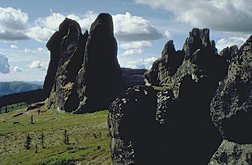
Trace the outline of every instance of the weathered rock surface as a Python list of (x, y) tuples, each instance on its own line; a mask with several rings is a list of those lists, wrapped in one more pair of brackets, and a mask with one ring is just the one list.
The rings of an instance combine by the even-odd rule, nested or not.
[(171, 40), (167, 42), (162, 52), (161, 58), (155, 61), (153, 64), (151, 69), (145, 73), (145, 78), (147, 83), (157, 86), (162, 84), (165, 79), (174, 75), (177, 70), (177, 69), (181, 64), (184, 58), (184, 52), (182, 51), (176, 51), (172, 40)]
[(234, 54), (230, 60), (231, 62), (230, 67), (229, 65), (228, 75), (223, 82), (221, 82), (217, 90), (216, 94), (211, 103), (211, 112), (216, 126), (218, 127), (224, 138), (242, 144), (248, 143), (252, 144), (252, 134), (251, 130), (252, 122), (252, 68), (252, 35), (241, 47), (238, 52), (236, 48), (235, 49), (236, 53)]
[(105, 13), (101, 13), (97, 18), (91, 26), (90, 33), (86, 44), (86, 48), (84, 56), (84, 64), (79, 73), (78, 78), (78, 94), (81, 102), (77, 110), (75, 111), (76, 113), (91, 112), (108, 108), (110, 104), (118, 95), (122, 89), (123, 83), (121, 75), (121, 70), (117, 58), (117, 44), (116, 40), (114, 36), (113, 27), (113, 23), (111, 15)]
[(228, 165), (251, 165), (252, 163), (252, 144), (243, 144), (243, 145), (232, 142), (225, 140), (224, 139), (220, 146), (211, 159), (209, 163), (209, 165), (215, 165), (219, 164)]
[(154, 139), (159, 136), (153, 131), (157, 130), (155, 128), (156, 91), (152, 87), (142, 86), (136, 86), (130, 88), (122, 93), (112, 104), (110, 108), (109, 121), (109, 127), (111, 135), (111, 142), (113, 163), (114, 165), (129, 164), (158, 164), (153, 160), (157, 160), (154, 154), (157, 150), (152, 150), (156, 144)]
[(83, 35), (79, 24), (76, 21), (66, 18), (59, 27), (59, 31), (54, 34), (49, 41), (47, 45), (48, 48), (51, 52), (51, 59), (48, 70), (47, 78), (44, 84), (48, 83), (45, 89), (49, 91), (53, 84), (54, 84), (55, 99), (55, 103), (58, 110), (70, 112), (74, 111), (79, 105), (79, 101), (76, 89), (76, 77), (80, 68), (81, 68), (84, 55), (83, 54), (85, 48), (85, 44), (88, 36), (87, 32)]
[[(122, 162), (140, 164), (144, 164), (152, 162), (155, 164), (207, 164), (211, 157), (222, 141), (222, 137), (212, 122), (210, 115), (210, 102), (220, 81), (226, 76), (228, 66), (231, 54), (228, 51), (221, 56), (218, 55), (214, 42), (209, 40), (209, 29), (193, 29), (190, 33), (181, 51), (176, 51), (171, 40), (167, 43), (163, 52), (162, 58), (154, 62), (153, 66), (150, 72), (146, 74), (146, 78), (149, 84), (157, 86), (152, 92), (151, 100), (148, 96), (141, 96), (135, 91), (130, 89), (130, 96), (127, 95), (127, 91), (114, 101), (110, 109), (110, 115), (109, 120), (112, 139), (112, 146), (113, 164), (119, 164)], [(145, 97), (149, 102), (142, 100), (140, 106), (135, 102), (126, 102), (126, 104), (122, 104), (123, 100), (130, 100), (139, 97)], [(144, 138), (142, 135), (142, 128), (136, 125), (144, 125), (149, 126), (148, 132)], [(138, 118), (138, 124), (134, 125), (130, 124), (133, 118)], [(143, 92), (147, 87), (141, 87), (139, 91)], [(129, 137), (126, 130), (134, 134)], [(128, 123), (126, 128), (122, 123)], [(146, 159), (141, 159), (144, 154)], [(142, 114), (138, 114), (141, 110)], [(145, 139), (148, 142), (144, 143)]]

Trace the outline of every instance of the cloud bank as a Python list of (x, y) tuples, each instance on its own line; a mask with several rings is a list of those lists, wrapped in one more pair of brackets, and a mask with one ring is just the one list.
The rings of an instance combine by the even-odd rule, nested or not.
[(28, 19), (28, 14), (24, 12), (20, 9), (15, 9), (11, 7), (4, 8), (0, 7), (0, 40), (19, 40), (28, 39), (27, 35), (25, 34), (26, 26)]
[(222, 31), (239, 32), (252, 32), (252, 21), (250, 21), (252, 18), (252, 1), (246, 0), (190, 0), (192, 1), (184, 0), (154, 0), (156, 1), (150, 0), (135, 0), (136, 3), (141, 4), (147, 5), (153, 8), (163, 9), (173, 14), (176, 21), (188, 24), (189, 25), (199, 27), (208, 27), (213, 29)]

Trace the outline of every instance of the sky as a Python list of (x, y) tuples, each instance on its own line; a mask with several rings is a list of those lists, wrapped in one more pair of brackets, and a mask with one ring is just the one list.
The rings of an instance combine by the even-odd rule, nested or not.
[(62, 0), (45, 0), (41, 1), (29, 0), (1, 0), (0, 5), (0, 81), (38, 81), (43, 82), (45, 77), (50, 57), (50, 54), (45, 45), (52, 34), (58, 30), (59, 24), (63, 21), (65, 17), (78, 21), (82, 29), (82, 32), (89, 29), (92, 22), (94, 21), (98, 14), (103, 12), (112, 14), (113, 19), (115, 36), (118, 43), (118, 59), (121, 67), (138, 68), (142, 68), (149, 69), (154, 61), (161, 56), (161, 52), (165, 43), (169, 40), (173, 40), (175, 45), (176, 49), (182, 49), (185, 40), (190, 30), (195, 27), (202, 28), (210, 28), (210, 38), (216, 42), (216, 46), (219, 51), (228, 46), (236, 45), (241, 46), (252, 33), (252, 0), (154, 0)]

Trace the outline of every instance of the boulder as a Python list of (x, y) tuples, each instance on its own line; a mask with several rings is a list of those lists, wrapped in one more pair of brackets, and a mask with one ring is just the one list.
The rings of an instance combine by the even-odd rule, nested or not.
[(131, 87), (119, 95), (113, 102), (110, 107), (109, 119), (108, 123), (111, 137), (111, 141), (112, 155), (113, 165), (142, 164), (156, 164), (154, 156), (156, 150), (151, 150), (154, 149), (156, 135), (155, 132), (155, 124), (156, 94), (155, 90), (151, 87), (143, 86), (134, 86), (136, 87)]
[(121, 70), (117, 58), (117, 44), (116, 40), (114, 36), (113, 27), (113, 23), (111, 15), (105, 13), (101, 13), (92, 24), (90, 30), (90, 34), (87, 40), (84, 57), (84, 64), (79, 73), (77, 78), (78, 84), (77, 92), (80, 99), (80, 104), (78, 108), (74, 113), (93, 112), (99, 110), (103, 110), (108, 108), (110, 104), (119, 94), (122, 88), (123, 83), (121, 75)]

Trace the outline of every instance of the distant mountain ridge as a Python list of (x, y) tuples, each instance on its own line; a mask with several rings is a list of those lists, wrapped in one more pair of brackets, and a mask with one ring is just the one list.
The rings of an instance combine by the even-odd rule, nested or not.
[(0, 96), (3, 96), (15, 93), (18, 93), (22, 92), (35, 90), (40, 89), (42, 89), (43, 85), (42, 83), (36, 82), (26, 82), (18, 81), (14, 81), (12, 82), (0, 82)]

